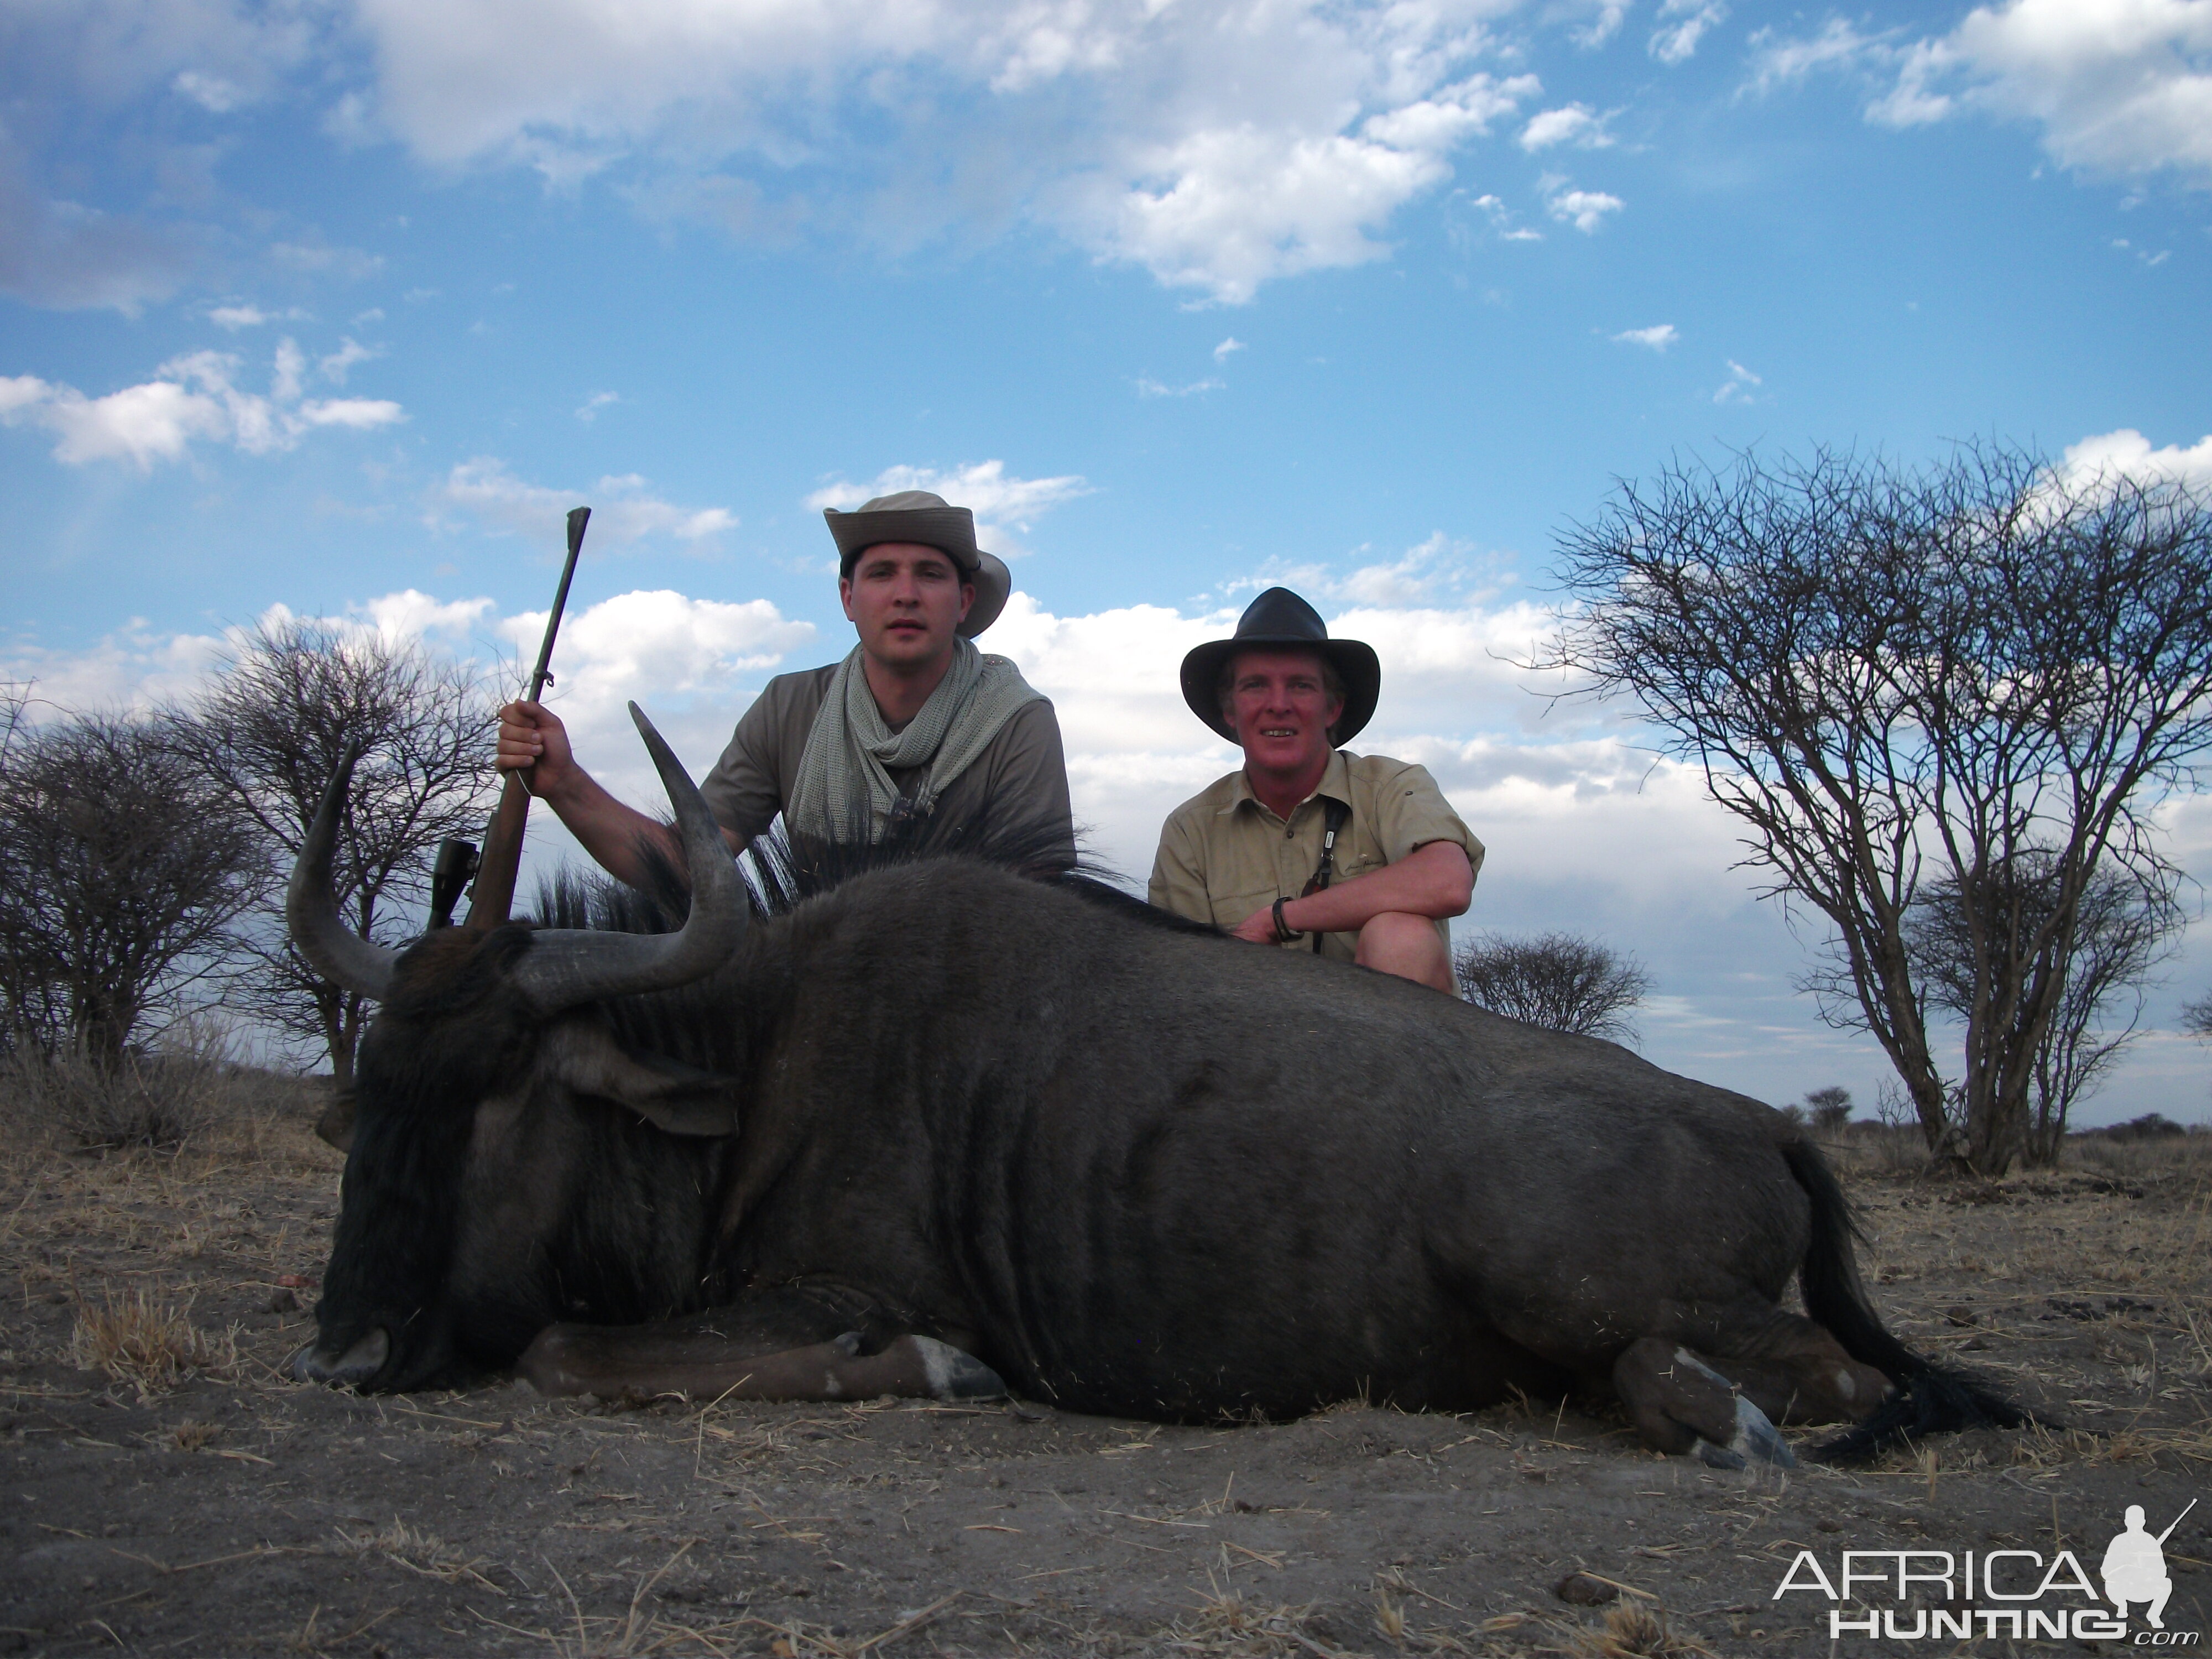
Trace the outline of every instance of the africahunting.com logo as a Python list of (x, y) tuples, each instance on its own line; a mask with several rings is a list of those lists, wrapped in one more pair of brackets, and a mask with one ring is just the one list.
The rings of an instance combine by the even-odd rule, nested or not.
[[(2202, 1632), (2166, 1629), (2164, 1615), (2173, 1589), (2164, 1556), (2164, 1543), (2197, 1502), (2193, 1498), (2162, 1532), (2151, 1534), (2143, 1507), (2131, 1504), (2099, 1562), (2100, 1590), (2072, 1550), (2061, 1548), (2049, 1559), (2029, 1548), (1954, 1553), (1931, 1549), (1844, 1550), (1832, 1576), (1810, 1549), (1801, 1549), (1773, 1594), (1776, 1601), (1799, 1592), (1826, 1598), (1829, 1639), (1854, 1636), (1899, 1641), (1986, 1638), (2123, 1641), (2147, 1648), (2194, 1648), (2201, 1644)], [(2131, 1626), (2130, 1608), (2140, 1608), (2141, 1629)]]

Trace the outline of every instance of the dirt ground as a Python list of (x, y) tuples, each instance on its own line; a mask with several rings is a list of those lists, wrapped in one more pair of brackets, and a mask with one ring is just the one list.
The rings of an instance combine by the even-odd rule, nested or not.
[[(1972, 1364), (2067, 1426), (1946, 1437), (1869, 1469), (1732, 1474), (1640, 1450), (1609, 1409), (1539, 1401), (1461, 1419), (1346, 1407), (1288, 1425), (1188, 1428), (1078, 1417), (1033, 1405), (975, 1411), (918, 1404), (622, 1409), (539, 1399), (520, 1383), (410, 1398), (364, 1399), (283, 1381), (276, 1367), (305, 1337), (336, 1206), (338, 1158), (311, 1138), (304, 1096), (244, 1111), (178, 1153), (82, 1153), (18, 1127), (0, 1146), (0, 1653), (447, 1655), (1398, 1654), (1770, 1654), (2096, 1650), (2091, 1640), (1830, 1641), (1826, 1599), (1776, 1589), (1803, 1549), (1834, 1575), (1842, 1550), (2075, 1550), (2092, 1574), (2130, 1503), (2160, 1530), (2212, 1483), (2212, 1141), (2085, 1149), (2075, 1166), (1972, 1188), (1918, 1179), (1866, 1140), (1839, 1152), (1872, 1240), (1862, 1262), (1893, 1327), (1917, 1349)], [(2212, 1624), (2212, 1501), (2167, 1538), (2170, 1632)]]

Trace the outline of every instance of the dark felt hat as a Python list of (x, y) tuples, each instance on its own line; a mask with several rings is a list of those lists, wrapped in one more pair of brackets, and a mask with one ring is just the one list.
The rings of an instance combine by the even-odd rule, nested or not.
[(851, 513), (825, 508), (824, 514), (845, 571), (865, 548), (883, 543), (907, 543), (937, 548), (951, 557), (975, 590), (973, 605), (957, 631), (963, 636), (974, 638), (997, 620), (1011, 592), (1011, 572), (1002, 561), (977, 547), (971, 510), (950, 506), (934, 493), (910, 490), (872, 499)]
[(1364, 641), (1329, 638), (1322, 618), (1304, 599), (1279, 586), (1261, 593), (1244, 611), (1232, 638), (1206, 642), (1188, 653), (1181, 667), (1181, 684), (1188, 705), (1208, 727), (1235, 742), (1235, 733), (1222, 715), (1217, 687), (1224, 666), (1239, 652), (1255, 649), (1305, 649), (1316, 651), (1333, 665), (1345, 686), (1344, 710), (1329, 733), (1332, 744), (1340, 747), (1369, 723), (1379, 696), (1380, 667), (1376, 652)]

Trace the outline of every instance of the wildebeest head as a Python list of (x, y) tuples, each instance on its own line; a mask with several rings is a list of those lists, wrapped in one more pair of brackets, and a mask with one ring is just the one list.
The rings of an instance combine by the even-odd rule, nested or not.
[(331, 890), (331, 861), (352, 757), (332, 781), (296, 863), (287, 894), (287, 921), (301, 954), (336, 982), (384, 1005), (360, 1048), (356, 1081), (357, 1112), (331, 1259), (317, 1310), (318, 1336), (291, 1361), (296, 1377), (386, 1390), (425, 1386), (458, 1360), (446, 1287), (466, 1157), (480, 1111), (488, 1103), (521, 1102), (550, 1084), (616, 1100), (678, 1134), (730, 1133), (735, 1103), (720, 1080), (660, 1071), (624, 1054), (591, 1005), (615, 997), (672, 988), (708, 975), (734, 952), (743, 937), (749, 903), (735, 866), (708, 808), (665, 743), (633, 703), (630, 709), (672, 799), (691, 878), (691, 909), (680, 931), (647, 935), (506, 924), (487, 933), (444, 928), (398, 951), (358, 937), (340, 919)]

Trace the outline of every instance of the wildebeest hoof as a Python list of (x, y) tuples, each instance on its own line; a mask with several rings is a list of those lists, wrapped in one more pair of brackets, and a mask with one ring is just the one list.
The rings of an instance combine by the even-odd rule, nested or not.
[(1797, 1459), (1772, 1423), (1751, 1401), (1739, 1394), (1735, 1398), (1736, 1431), (1726, 1446), (1717, 1446), (1700, 1436), (1693, 1446), (1693, 1454), (1708, 1467), (1739, 1471), (1754, 1464), (1788, 1469), (1797, 1468)]
[(996, 1401), (1008, 1397), (1005, 1382), (994, 1370), (965, 1352), (934, 1339), (917, 1334), (910, 1337), (923, 1360), (931, 1397), (942, 1401)]
[(341, 1386), (359, 1386), (374, 1377), (385, 1366), (390, 1353), (390, 1339), (385, 1330), (379, 1327), (360, 1339), (341, 1354), (331, 1357), (313, 1341), (298, 1350), (287, 1363), (286, 1370), (297, 1381)]

